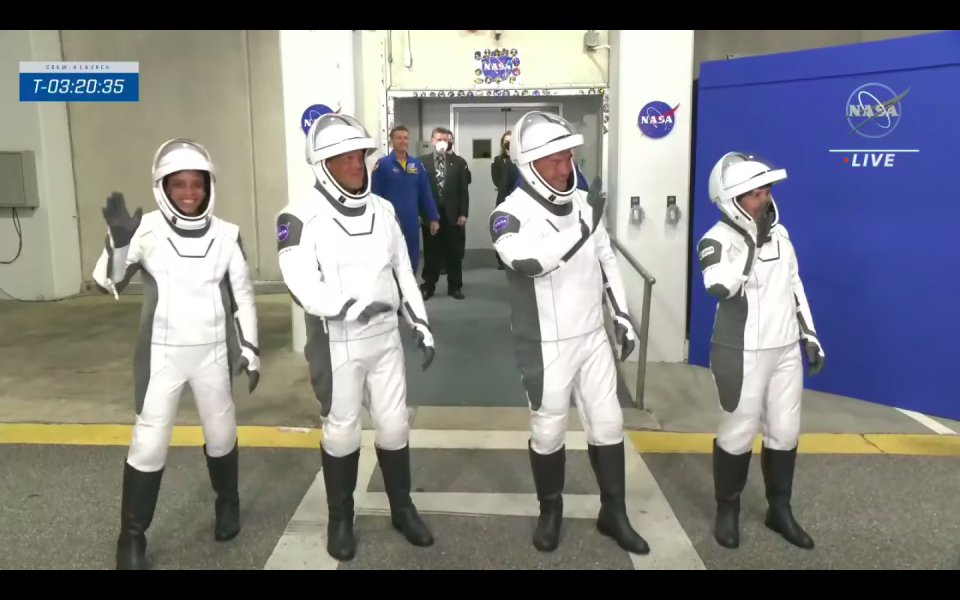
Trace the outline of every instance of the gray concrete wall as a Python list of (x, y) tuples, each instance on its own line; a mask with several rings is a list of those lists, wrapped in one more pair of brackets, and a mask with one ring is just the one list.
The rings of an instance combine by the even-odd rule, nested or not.
[(78, 201), (84, 280), (88, 280), (101, 250), (106, 231), (100, 209), (110, 191), (123, 191), (130, 205), (152, 211), (156, 206), (151, 187), (151, 165), (154, 152), (162, 142), (175, 137), (192, 138), (208, 148), (218, 167), (216, 214), (240, 225), (254, 277), (260, 280), (280, 280), (273, 231), (273, 217), (287, 199), (280, 65), (279, 32), (275, 30), (175, 31), (118, 30), (62, 30), (64, 61), (140, 61), (140, 103), (70, 103), (69, 112)]

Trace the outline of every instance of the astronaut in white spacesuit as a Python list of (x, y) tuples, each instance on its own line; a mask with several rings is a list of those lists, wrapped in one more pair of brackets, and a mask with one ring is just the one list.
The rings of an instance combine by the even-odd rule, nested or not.
[(801, 346), (808, 359), (810, 376), (821, 371), (825, 355), (816, 334), (811, 313), (799, 274), (797, 257), (786, 228), (779, 222), (778, 206), (769, 192), (772, 185), (787, 178), (786, 172), (753, 155), (731, 151), (714, 166), (709, 179), (709, 195), (722, 213), (721, 219), (700, 240), (696, 251), (707, 291), (719, 300), (713, 330), (710, 363), (723, 413), (714, 445), (714, 473), (717, 510), (714, 536), (721, 547), (738, 548), (740, 497), (747, 478), (755, 435), (762, 430), (763, 438), (761, 461), (769, 507), (765, 525), (799, 548), (812, 549), (815, 543), (794, 519), (791, 506), (792, 486), (799, 440), (803, 375)]
[(428, 368), (434, 357), (434, 342), (419, 289), (413, 273), (404, 238), (391, 203), (370, 192), (370, 174), (364, 159), (374, 152), (375, 142), (359, 122), (344, 114), (326, 114), (315, 120), (306, 138), (306, 158), (317, 180), (307, 195), (285, 207), (277, 217), (279, 265), (293, 300), (304, 309), (307, 333), (304, 352), (323, 424), (321, 455), (329, 514), (327, 552), (335, 559), (346, 562), (355, 556), (356, 543), (353, 531), (354, 499), (361, 443), (361, 407), (368, 407), (376, 430), (376, 451), (390, 504), (393, 525), (411, 544), (424, 547), (434, 544), (433, 535), (421, 519), (411, 499), (409, 432), (404, 355), (398, 324), (398, 308), (412, 328), (425, 357), (422, 368)]
[(195, 397), (204, 435), (204, 451), (215, 495), (215, 540), (232, 540), (240, 531), (237, 427), (232, 391), (232, 375), (247, 372), (251, 394), (259, 381), (258, 325), (253, 289), (238, 227), (214, 216), (216, 171), (208, 152), (196, 142), (180, 139), (165, 142), (155, 154), (153, 165), (153, 191), (159, 210), (129, 215), (122, 194), (111, 194), (103, 211), (108, 227), (105, 249), (92, 274), (101, 291), (118, 295), (139, 270), (144, 288), (140, 334), (134, 357), (136, 420), (124, 470), (121, 525), (116, 558), (118, 570), (147, 570), (145, 533), (152, 521), (181, 392), (188, 383)]
[(531, 435), (529, 454), (540, 506), (540, 516), (532, 540), (538, 550), (548, 552), (558, 548), (563, 512), (562, 494), (565, 478), (565, 435), (572, 393), (588, 437), (589, 456), (600, 488), (602, 505), (596, 525), (599, 531), (631, 553), (648, 554), (649, 546), (632, 527), (626, 513), (623, 415), (618, 399), (615, 359), (605, 330), (602, 305), (605, 299), (611, 311), (622, 361), (635, 349), (635, 335), (629, 319), (623, 283), (606, 229), (602, 225), (604, 202), (598, 177), (585, 195), (577, 189), (572, 150), (585, 142), (567, 121), (551, 113), (536, 111), (523, 115), (513, 132), (511, 154), (522, 176), (522, 183), (491, 214), (489, 224), (493, 245), (507, 268), (512, 314), (512, 328), (518, 366), (531, 409)]

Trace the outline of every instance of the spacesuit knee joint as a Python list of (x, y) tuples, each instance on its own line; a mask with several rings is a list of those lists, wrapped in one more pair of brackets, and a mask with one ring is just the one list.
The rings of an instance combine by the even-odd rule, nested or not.
[(800, 429), (800, 421), (799, 417), (792, 419), (790, 415), (772, 419), (768, 424), (764, 438), (764, 445), (773, 450), (781, 450), (785, 451), (794, 449), (798, 446)]
[(611, 414), (606, 414), (599, 418), (595, 418), (590, 421), (588, 428), (588, 437), (591, 444), (601, 446), (614, 445), (623, 440), (623, 416), (622, 411), (618, 407), (616, 411), (611, 411)]
[(222, 423), (218, 422), (212, 426), (208, 426), (203, 432), (207, 453), (210, 457), (215, 458), (224, 456), (230, 453), (237, 443), (237, 430), (235, 421), (224, 418)]
[(401, 414), (394, 417), (387, 418), (382, 420), (376, 424), (376, 444), (379, 448), (389, 451), (399, 450), (403, 448), (408, 444), (409, 438), (409, 424), (406, 418)]
[(139, 471), (144, 472), (156, 472), (163, 469), (168, 452), (169, 436), (159, 428), (145, 426), (141, 424), (136, 424), (134, 430), (134, 434), (128, 452), (127, 463)]
[(329, 421), (325, 422), (323, 428), (322, 446), (329, 455), (335, 457), (342, 457), (350, 455), (360, 449), (362, 440), (362, 432), (359, 418), (355, 424), (345, 425), (333, 424)]
[(535, 413), (532, 417), (531, 430), (531, 445), (534, 451), (542, 455), (552, 454), (562, 448), (565, 444), (566, 424), (566, 416), (545, 416)]
[(747, 422), (739, 422), (732, 426), (721, 427), (718, 432), (716, 440), (718, 445), (726, 452), (732, 455), (741, 455), (751, 450), (756, 432)]

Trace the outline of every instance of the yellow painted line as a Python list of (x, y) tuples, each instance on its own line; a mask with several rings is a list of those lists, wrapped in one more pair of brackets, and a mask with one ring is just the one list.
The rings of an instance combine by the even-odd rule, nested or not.
[(883, 452), (887, 454), (931, 456), (960, 456), (960, 436), (947, 435), (883, 434), (868, 434), (864, 437)]
[[(800, 436), (799, 453), (804, 454), (828, 454), (873, 455), (881, 454), (935, 456), (960, 456), (960, 436), (897, 434), (849, 434), (807, 433)], [(635, 448), (642, 453), (673, 453), (708, 454), (712, 452), (715, 433), (689, 433), (646, 431), (635, 431), (628, 434)], [(758, 435), (754, 441), (753, 452), (760, 452), (762, 438)]]
[[(875, 455), (960, 456), (960, 436), (900, 434), (842, 434), (808, 433), (800, 437), (800, 454)], [(76, 445), (81, 446), (128, 446), (131, 438), (132, 425), (103, 424), (52, 424), (0, 423), (0, 444)], [(627, 432), (633, 445), (640, 453), (675, 453), (708, 454), (712, 452), (714, 434), (653, 431)], [(317, 429), (277, 427), (273, 426), (239, 426), (238, 431), (240, 445), (245, 447), (317, 449), (321, 439), (321, 431)], [(170, 444), (181, 447), (199, 447), (204, 444), (202, 430), (199, 426), (176, 426)], [(753, 451), (760, 452), (761, 436), (756, 437)]]
[[(132, 433), (132, 425), (97, 424), (10, 424), (0, 423), (0, 444), (24, 444), (122, 446), (129, 445)], [(320, 430), (261, 426), (240, 426), (237, 431), (240, 445), (246, 447), (303, 448), (317, 449), (322, 435)], [(171, 440), (171, 446), (200, 447), (204, 444), (201, 426), (175, 426)]]

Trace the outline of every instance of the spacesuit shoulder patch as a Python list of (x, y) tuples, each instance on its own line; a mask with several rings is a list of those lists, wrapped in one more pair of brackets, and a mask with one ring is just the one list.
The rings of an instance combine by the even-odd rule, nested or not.
[(503, 211), (494, 211), (490, 217), (490, 225), (491, 239), (494, 244), (502, 237), (508, 234), (520, 232), (521, 222), (513, 215)]
[(703, 238), (699, 243), (697, 248), (700, 270), (703, 271), (710, 267), (720, 263), (722, 255), (722, 245), (719, 241), (709, 238)]
[(278, 252), (288, 248), (294, 247), (299, 245), (303, 234), (304, 224), (302, 220), (296, 216), (288, 212), (283, 212), (277, 218), (277, 234)]

